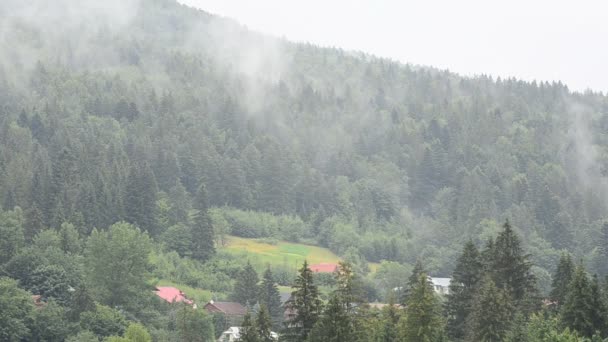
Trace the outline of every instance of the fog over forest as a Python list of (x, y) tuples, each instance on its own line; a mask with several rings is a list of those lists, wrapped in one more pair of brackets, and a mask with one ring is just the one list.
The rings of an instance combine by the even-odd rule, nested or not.
[[(41, 295), (47, 306), (33, 311), (30, 321), (65, 328), (41, 331), (23, 319), (17, 328), (0, 327), (0, 341), (120, 340), (142, 331), (153, 341), (210, 341), (218, 337), (228, 324), (200, 311), (160, 305), (152, 294), (157, 286), (177, 286), (197, 302), (236, 300), (256, 312), (268, 306), (273, 331), (281, 331), (283, 312), (273, 312), (264, 300), (238, 296), (243, 275), (273, 271), (261, 284), (280, 285), (287, 295), (304, 257), (295, 266), (287, 253), (273, 261), (250, 250), (236, 252), (235, 242), (269, 248), (319, 248), (351, 267), (365, 302), (408, 302), (416, 291), (419, 274), (450, 279), (461, 271), (463, 248), (488, 258), (494, 243), (513, 246), (526, 288), (519, 291), (501, 283), (501, 275), (481, 284), (476, 299), (503, 289), (514, 302), (504, 314), (534, 327), (539, 299), (555, 299), (556, 267), (570, 257), (584, 282), (582, 269), (602, 280), (608, 275), (608, 96), (598, 92), (573, 92), (564, 83), (464, 76), (427, 66), (409, 65), (364, 53), (297, 43), (253, 32), (236, 22), (168, 0), (31, 0), (5, 0), (0, 3), (0, 151), (0, 298), (7, 294)], [(356, 310), (330, 292), (344, 279), (315, 274), (324, 305)], [(481, 341), (475, 323), (455, 333), (448, 314), (437, 320), (448, 323), (444, 340), (436, 336), (428, 341)], [(581, 338), (590, 336), (602, 325), (587, 329), (562, 323)], [(361, 341), (417, 341), (406, 332), (403, 339), (360, 337)], [(307, 340), (328, 340), (321, 322)], [(385, 329), (381, 312), (377, 327), (364, 328), (378, 334)], [(130, 266), (119, 272), (113, 260), (122, 260)], [(485, 341), (505, 341), (510, 324), (499, 337)], [(563, 312), (554, 323), (569, 322)]]

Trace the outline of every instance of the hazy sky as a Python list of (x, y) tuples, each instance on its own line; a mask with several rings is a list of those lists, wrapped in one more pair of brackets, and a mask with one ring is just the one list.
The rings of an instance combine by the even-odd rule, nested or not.
[(590, 1), (520, 0), (502, 1), (480, 0), (409, 1), (399, 0), (259, 0), (178, 0), (183, 3), (220, 15), (233, 18), (251, 29), (297, 41), (306, 41), (324, 46), (333, 46), (351, 50), (359, 50), (405, 62), (433, 66), (467, 75), (487, 74), (505, 77), (512, 76), (527, 80), (561, 80), (574, 90), (592, 89), (608, 93), (608, 1)]

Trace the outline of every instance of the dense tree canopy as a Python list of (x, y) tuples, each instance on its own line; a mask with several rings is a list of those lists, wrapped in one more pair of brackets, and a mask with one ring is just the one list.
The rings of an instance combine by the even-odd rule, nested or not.
[[(0, 250), (0, 340), (45, 340), (96, 341), (103, 339), (173, 341), (212, 340), (216, 334), (211, 317), (189, 307), (175, 307), (154, 299), (154, 287), (169, 283), (187, 290), (199, 304), (212, 298), (233, 299), (257, 310), (258, 302), (267, 307), (275, 327), (280, 319), (276, 283), (295, 286), (287, 307), (294, 311), (284, 334), (292, 341), (443, 340), (444, 320), (449, 338), (490, 341), (527, 336), (553, 341), (606, 337), (606, 285), (599, 281), (608, 275), (607, 172), (608, 162), (608, 96), (592, 92), (573, 92), (560, 82), (528, 82), (484, 76), (467, 77), (429, 67), (409, 65), (360, 53), (291, 42), (253, 32), (230, 20), (184, 6), (173, 0), (60, 0), (0, 1)], [(260, 291), (258, 274), (265, 265), (226, 253), (221, 249), (233, 236), (273, 243), (282, 240), (326, 247), (343, 260), (337, 276), (313, 274), (307, 265), (272, 265)], [(453, 278), (442, 317), (437, 299), (423, 274)], [(371, 309), (365, 302), (394, 298), (409, 308)], [(540, 314), (542, 297), (549, 297), (559, 308)], [(268, 338), (266, 317), (252, 319)], [(582, 262), (576, 271), (568, 259), (557, 260), (565, 253)], [(31, 295), (41, 296), (35, 309)]]

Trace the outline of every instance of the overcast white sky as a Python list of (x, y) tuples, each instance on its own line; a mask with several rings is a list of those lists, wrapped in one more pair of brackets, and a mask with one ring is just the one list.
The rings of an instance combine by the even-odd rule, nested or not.
[(559, 1), (551, 0), (517, 0), (503, 1), (481, 0), (426, 0), (422, 1), (390, 0), (178, 0), (182, 3), (233, 19), (254, 30), (296, 41), (310, 42), (322, 46), (333, 46), (351, 50), (358, 50), (401, 61), (447, 69), (465, 75), (486, 74), (505, 77), (512, 76), (527, 80), (561, 80), (574, 90), (591, 89), (608, 93), (608, 1), (596, 0)]

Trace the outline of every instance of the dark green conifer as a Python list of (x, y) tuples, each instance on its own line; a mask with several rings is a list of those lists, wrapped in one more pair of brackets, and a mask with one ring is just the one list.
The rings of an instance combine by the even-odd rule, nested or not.
[(260, 338), (257, 329), (256, 325), (251, 316), (250, 312), (247, 312), (244, 317), (243, 321), (241, 325), (240, 333), (239, 342), (260, 342)]
[(345, 309), (346, 305), (341, 301), (341, 297), (335, 292), (330, 298), (324, 311), (323, 314), (311, 332), (308, 341), (313, 342), (350, 342), (354, 340), (353, 331), (353, 326), (351, 318)]
[(258, 285), (259, 279), (257, 273), (249, 261), (248, 261), (245, 267), (237, 276), (232, 297), (235, 301), (240, 303), (244, 305), (252, 305), (256, 304), (258, 296)]
[(503, 226), (503, 230), (496, 239), (493, 250), (493, 258), (490, 262), (492, 265), (490, 271), (495, 284), (498, 288), (506, 290), (511, 298), (518, 305), (523, 304), (524, 300), (528, 300), (536, 293), (536, 280), (531, 271), (531, 263), (529, 260), (529, 256), (525, 254), (521, 245), (521, 241), (507, 220)]
[(278, 287), (275, 281), (272, 273), (269, 266), (264, 273), (262, 279), (262, 283), (260, 287), (259, 301), (260, 305), (265, 306), (267, 309), (272, 321), (272, 326), (276, 328), (281, 324), (283, 317), (283, 312), (281, 303), (280, 294)]
[(564, 328), (569, 328), (577, 332), (583, 336), (591, 337), (595, 331), (594, 323), (592, 317), (594, 301), (592, 294), (591, 285), (588, 277), (583, 265), (581, 263), (576, 269), (564, 303), (561, 309), (561, 321)]
[(157, 234), (156, 213), (157, 187), (154, 175), (148, 163), (136, 163), (131, 169), (127, 180), (126, 191), (126, 196), (124, 201), (125, 211), (125, 220), (128, 222), (153, 235)]
[(447, 297), (446, 309), (448, 318), (447, 323), (447, 334), (453, 339), (460, 339), (464, 338), (467, 319), (471, 311), (482, 275), (483, 267), (479, 251), (473, 242), (470, 239), (465, 245), (462, 253), (458, 260), (452, 276)]
[(513, 308), (507, 291), (497, 287), (488, 275), (483, 280), (475, 301), (472, 311), (468, 319), (467, 341), (476, 342), (503, 342), (510, 328), (510, 324), (513, 312)]
[(553, 277), (552, 285), (552, 289), (550, 295), (550, 300), (557, 302), (558, 306), (563, 304), (567, 295), (569, 286), (573, 276), (575, 267), (573, 262), (569, 253), (563, 253), (560, 258), (556, 271)]
[(267, 308), (263, 303), (258, 312), (256, 320), (256, 327), (260, 342), (273, 342), (275, 341), (272, 336), (272, 322)]
[(297, 276), (293, 285), (294, 290), (291, 294), (290, 298), (285, 305), (289, 317), (285, 323), (286, 327), (283, 337), (287, 341), (301, 342), (306, 340), (310, 332), (318, 321), (322, 308), (322, 304), (319, 298), (319, 292), (317, 287), (314, 283), (313, 274), (308, 265), (307, 261), (305, 261)]
[(428, 276), (424, 273), (420, 273), (418, 282), (414, 285), (408, 298), (406, 310), (405, 333), (405, 342), (414, 342), (425, 341), (432, 342), (441, 340), (444, 334), (444, 323), (441, 317), (439, 300), (428, 280)]
[(206, 189), (204, 184), (201, 184), (197, 193), (196, 196), (194, 205), (196, 210), (198, 211), (194, 219), (194, 224), (192, 228), (192, 258), (202, 261), (207, 261), (215, 254), (214, 235), (214, 231), (211, 219), (208, 212), (208, 201)]
[(604, 296), (602, 292), (598, 278), (598, 277), (595, 273), (592, 279), (590, 288), (592, 301), (591, 319), (595, 332), (605, 336), (607, 326), (607, 322), (606, 320), (608, 311), (604, 300)]
[(401, 294), (400, 303), (404, 306), (406, 304), (410, 293), (413, 287), (415, 287), (419, 278), (422, 273), (426, 273), (424, 266), (421, 260), (417, 259), (411, 274), (408, 279), (407, 284), (401, 288)]

